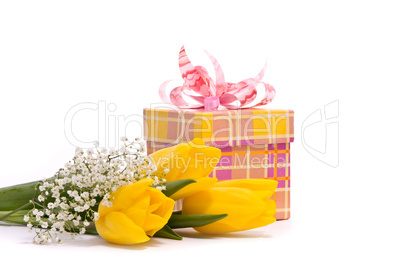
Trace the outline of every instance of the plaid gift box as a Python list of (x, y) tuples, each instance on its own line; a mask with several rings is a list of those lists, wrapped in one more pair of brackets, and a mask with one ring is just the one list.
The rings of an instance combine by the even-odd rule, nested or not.
[[(144, 109), (144, 130), (148, 154), (163, 148), (190, 141), (196, 138), (201, 138), (207, 145), (220, 148), (222, 152), (222, 157), (211, 175), (221, 180), (262, 178), (278, 180), (278, 187), (271, 199), (276, 200), (277, 208), (276, 216), (277, 220), (290, 218), (290, 144), (294, 139), (294, 130), (293, 126), (294, 112), (290, 110), (275, 110), (257, 109), (221, 110), (209, 112), (203, 110), (191, 109), (191, 110), (156, 108), (152, 109)], [(180, 201), (176, 207), (180, 209)]]

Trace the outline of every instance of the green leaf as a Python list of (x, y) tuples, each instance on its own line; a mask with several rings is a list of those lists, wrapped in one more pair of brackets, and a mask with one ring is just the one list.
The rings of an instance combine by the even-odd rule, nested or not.
[(168, 239), (182, 240), (182, 237), (175, 232), (167, 225), (164, 226), (164, 227), (157, 232), (155, 233), (153, 237), (170, 238)]
[(169, 197), (181, 189), (190, 184), (195, 183), (196, 183), (196, 181), (192, 179), (180, 179), (182, 180), (171, 181), (173, 182), (168, 182), (164, 184), (166, 186), (166, 190), (161, 191), (168, 197)]
[[(37, 186), (40, 181), (31, 182), (0, 188), (0, 211), (12, 211), (26, 204), (31, 200), (35, 198), (37, 194)], [(53, 181), (56, 177), (51, 177), (45, 180), (49, 181)], [(32, 206), (26, 207), (26, 210), (32, 208)]]
[(98, 233), (96, 229), (86, 229), (85, 234), (96, 235), (98, 235)]
[(27, 214), (29, 210), (21, 210), (19, 211), (14, 213), (10, 215), (9, 214), (13, 211), (0, 211), (0, 221), (8, 223), (20, 224), (25, 225), (28, 224), (23, 220), (25, 215)]
[(39, 181), (27, 183), (6, 187), (0, 189), (0, 211), (11, 211), (16, 209), (26, 204), (35, 197), (36, 189), (35, 188)]
[(229, 215), (227, 214), (205, 215), (181, 215), (173, 214), (170, 219), (169, 218), (168, 224), (172, 229), (178, 228), (197, 227), (206, 225), (220, 220)]

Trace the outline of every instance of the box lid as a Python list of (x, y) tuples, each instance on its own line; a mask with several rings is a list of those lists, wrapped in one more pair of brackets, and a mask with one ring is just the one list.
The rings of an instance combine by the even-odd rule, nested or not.
[(145, 108), (143, 112), (144, 114), (144, 134), (147, 141), (176, 144), (184, 142), (188, 142), (196, 138), (201, 138), (208, 145), (222, 148), (227, 146), (269, 144), (278, 143), (289, 143), (294, 141), (294, 111), (290, 110), (274, 110), (257, 108), (233, 110), (221, 110), (210, 112), (202, 110), (188, 109)]

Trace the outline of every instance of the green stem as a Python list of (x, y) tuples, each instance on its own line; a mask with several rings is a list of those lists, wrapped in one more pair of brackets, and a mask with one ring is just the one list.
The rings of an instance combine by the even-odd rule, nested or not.
[(31, 205), (31, 203), (29, 202), (24, 205), (4, 215), (0, 217), (0, 221), (7, 218), (9, 216), (10, 216), (15, 213), (21, 210), (22, 210), (27, 207)]
[[(32, 200), (32, 204), (34, 204), (40, 207), (44, 208), (44, 206), (43, 205), (38, 203), (34, 200)], [(31, 202), (31, 201), (30, 200), (30, 202)]]

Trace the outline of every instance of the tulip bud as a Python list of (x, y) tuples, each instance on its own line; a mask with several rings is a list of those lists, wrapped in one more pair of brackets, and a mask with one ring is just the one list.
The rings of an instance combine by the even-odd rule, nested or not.
[(193, 179), (197, 182), (187, 186), (174, 195), (173, 194), (172, 199), (177, 200), (201, 190), (207, 189), (213, 186), (217, 181), (217, 179), (208, 177), (218, 163), (221, 156), (221, 150), (214, 147), (205, 146), (205, 142), (198, 138), (188, 143), (183, 143), (157, 151), (149, 155), (157, 168), (157, 173), (163, 173), (167, 171), (165, 178), (167, 182), (183, 179)]
[(134, 183), (120, 188), (113, 192), (111, 200), (113, 204), (110, 208), (101, 203), (98, 210), (99, 218), (95, 221), (96, 229), (100, 236), (112, 243), (121, 244), (134, 244), (148, 241), (151, 237), (167, 223), (172, 213), (174, 204), (174, 200), (167, 197), (159, 190), (149, 187), (153, 184), (151, 179), (144, 179)]
[(204, 226), (193, 228), (201, 233), (214, 234), (226, 233), (247, 230), (264, 226), (275, 222), (276, 205), (274, 201), (270, 199), (277, 186), (277, 182), (273, 180), (261, 179), (248, 179), (244, 180), (229, 180), (220, 182), (210, 189), (198, 192), (185, 198), (183, 202), (182, 215), (193, 214), (197, 215), (212, 214), (229, 214), (226, 218)]

